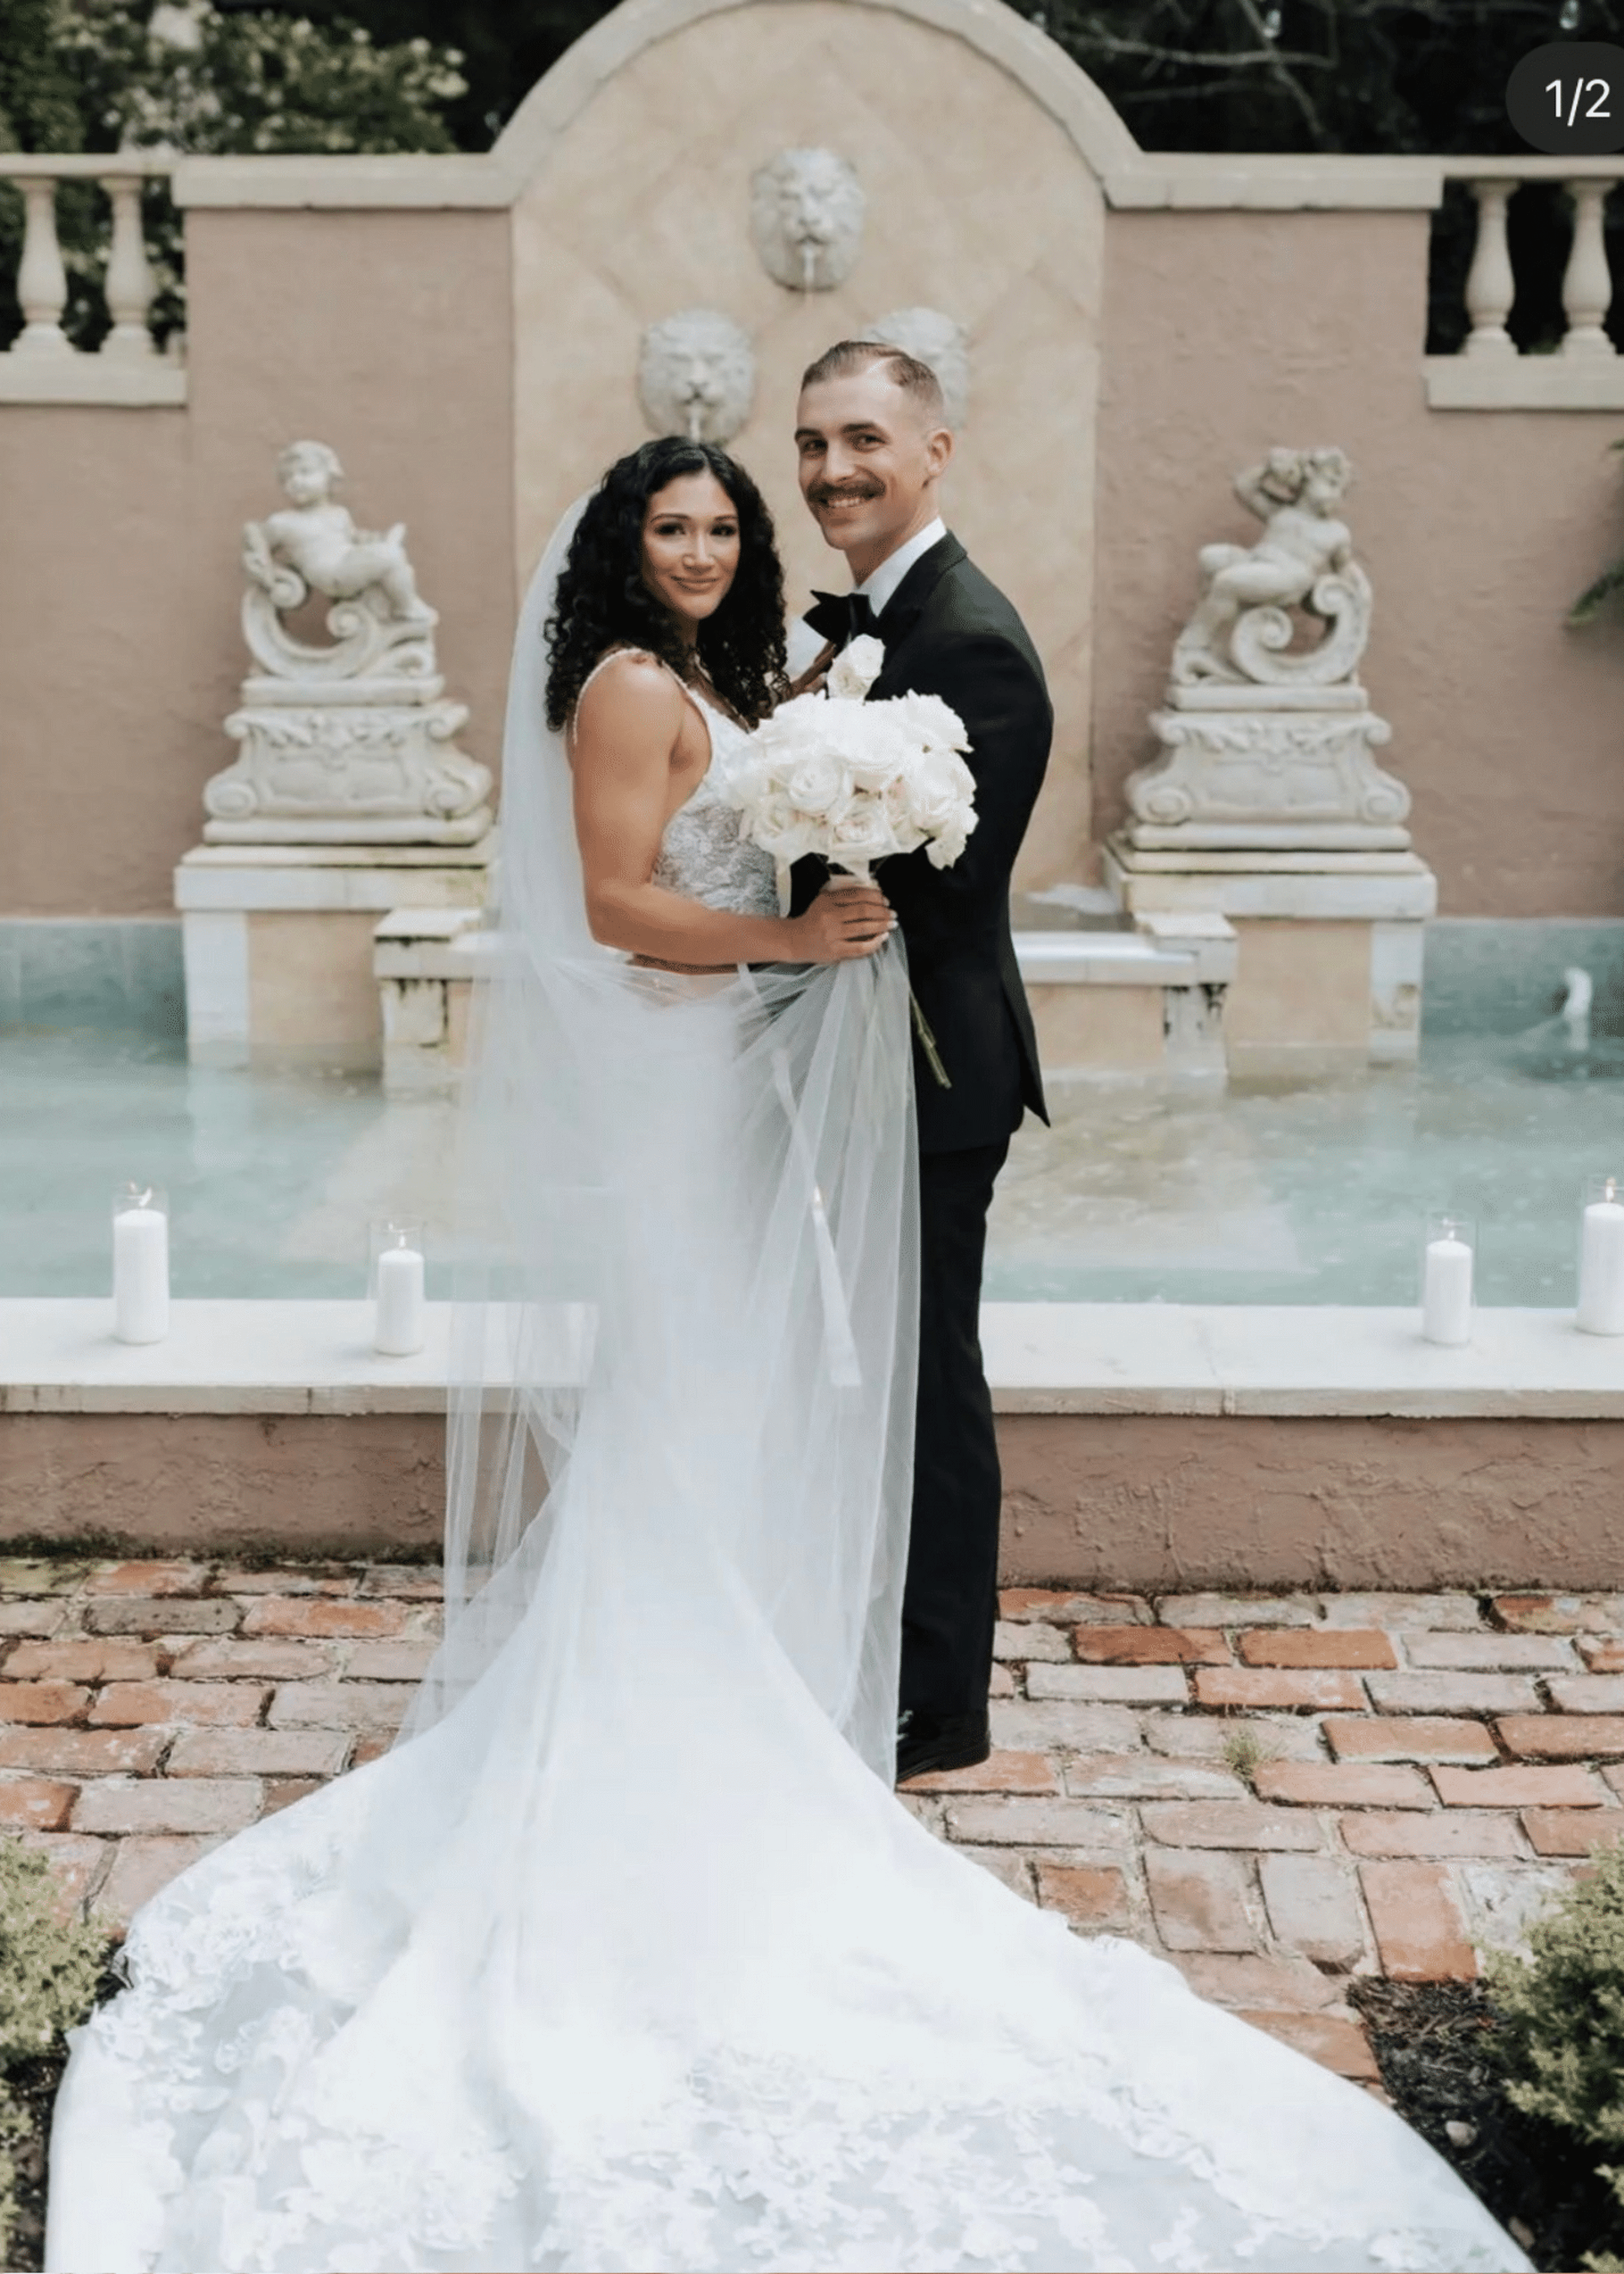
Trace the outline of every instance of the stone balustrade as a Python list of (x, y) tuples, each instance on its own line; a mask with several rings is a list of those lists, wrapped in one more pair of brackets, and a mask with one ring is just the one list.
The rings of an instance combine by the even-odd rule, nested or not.
[[(64, 402), (142, 405), (184, 403), (186, 379), (182, 364), (157, 349), (147, 323), (157, 285), (142, 233), (141, 192), (147, 178), (171, 176), (176, 162), (172, 153), (123, 152), (116, 154), (52, 154), (0, 153), (0, 176), (21, 193), (25, 209), (24, 238), (16, 281), (24, 328), (0, 360), (0, 402)], [(69, 297), (68, 277), (57, 230), (57, 198), (61, 183), (89, 179), (100, 184), (111, 203), (110, 233), (103, 287), (111, 328), (97, 350), (82, 352), (70, 339), (62, 324)]]
[[(1460, 354), (1425, 358), (1427, 399), (1433, 409), (1624, 409), (1624, 362), (1605, 329), (1614, 296), (1605, 237), (1605, 211), (1608, 196), (1624, 177), (1624, 156), (1578, 159), (1528, 156), (1505, 160), (1452, 159), (1442, 162), (1444, 176), (1467, 181), (1477, 205), (1477, 237), (1464, 294), (1470, 328)], [(1521, 353), (1507, 326), (1519, 284), (1510, 244), (1507, 210), (1512, 198), (1526, 183), (1559, 181), (1574, 205), (1575, 230), (1560, 289), (1567, 328), (1555, 353)]]

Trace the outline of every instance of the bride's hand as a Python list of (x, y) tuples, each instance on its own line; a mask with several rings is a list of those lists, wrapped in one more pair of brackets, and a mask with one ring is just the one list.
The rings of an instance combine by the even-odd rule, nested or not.
[(887, 941), (897, 920), (877, 886), (851, 882), (830, 880), (807, 911), (788, 922), (793, 938), (786, 960), (826, 963), (858, 958), (876, 952)]

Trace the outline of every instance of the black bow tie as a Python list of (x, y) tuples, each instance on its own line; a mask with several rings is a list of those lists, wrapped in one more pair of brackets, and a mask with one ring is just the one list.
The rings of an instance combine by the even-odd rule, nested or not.
[(875, 613), (868, 597), (857, 591), (842, 595), (813, 591), (814, 605), (806, 611), (804, 621), (822, 637), (842, 648), (858, 636), (879, 636)]

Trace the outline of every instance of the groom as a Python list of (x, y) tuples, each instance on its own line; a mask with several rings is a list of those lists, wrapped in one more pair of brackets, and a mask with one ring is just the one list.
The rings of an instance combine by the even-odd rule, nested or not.
[[(804, 372), (796, 432), (801, 491), (828, 545), (845, 554), (856, 589), (848, 596), (819, 595), (805, 621), (827, 642), (877, 635), (887, 651), (874, 699), (915, 691), (939, 695), (967, 727), (978, 823), (958, 862), (939, 871), (921, 851), (888, 859), (879, 878), (903, 932), (912, 985), (951, 1086), (941, 1086), (915, 1036), (915, 1080), (920, 1161), (921, 1304), (914, 1495), (903, 1610), (897, 1779), (978, 1764), (989, 1754), (987, 1704), (996, 1605), (1001, 1477), (978, 1331), (987, 1210), (1013, 1133), (1028, 1109), (1046, 1118), (1035, 1037), (1010, 939), (1008, 894), (1012, 869), (1046, 767), (1054, 719), (1038, 655), (1015, 609), (975, 567), (938, 515), (937, 489), (953, 449), (939, 384), (928, 365), (884, 343), (840, 342)], [(827, 872), (815, 859), (795, 870), (795, 913), (814, 898)]]

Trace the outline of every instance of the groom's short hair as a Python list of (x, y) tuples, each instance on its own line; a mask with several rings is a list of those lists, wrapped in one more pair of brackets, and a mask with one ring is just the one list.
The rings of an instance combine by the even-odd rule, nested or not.
[(883, 365), (890, 380), (909, 397), (923, 423), (933, 428), (947, 425), (945, 403), (940, 383), (931, 366), (902, 349), (880, 341), (842, 340), (825, 350), (802, 374), (802, 389)]

